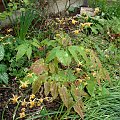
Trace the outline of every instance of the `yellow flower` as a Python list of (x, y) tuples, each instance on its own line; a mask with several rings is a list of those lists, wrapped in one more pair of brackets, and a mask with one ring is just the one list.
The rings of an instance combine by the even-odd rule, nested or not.
[(86, 20), (88, 20), (89, 17), (87, 16), (83, 18)]
[(38, 107), (42, 105), (41, 104), (38, 100), (37, 105)]
[(56, 18), (56, 21), (59, 22), (61, 20), (58, 18)]
[(34, 100), (30, 100), (29, 104), (30, 102), (30, 106), (28, 107), (33, 108), (35, 105), (35, 101)]
[(21, 85), (20, 84), (20, 88), (24, 89), (28, 87), (28, 83), (30, 82), (26, 81), (24, 82), (20, 81)]
[(33, 94), (30, 95), (30, 100), (35, 98), (35, 95)]
[(86, 23), (81, 23), (82, 28), (84, 28), (86, 26), (90, 27), (93, 23), (88, 22)]
[(47, 97), (43, 98), (47, 101), (49, 101), (49, 97)]
[(21, 106), (26, 106), (27, 104), (26, 100), (24, 98), (24, 101), (22, 101)]
[(76, 33), (76, 36), (79, 32), (79, 30), (75, 30), (76, 31), (73, 31), (75, 35)]
[(90, 27), (93, 23), (88, 22), (83, 24), (86, 24), (84, 25)]
[(84, 28), (85, 24), (83, 23), (81, 23), (81, 27)]
[(26, 108), (22, 108), (21, 111), (21, 112), (25, 112)]
[(28, 73), (27, 77), (32, 77), (33, 73)]
[(83, 80), (82, 79), (78, 79), (78, 80), (81, 84)]
[(75, 24), (78, 22), (76, 20), (72, 19), (72, 24), (76, 25)]
[(56, 37), (60, 37), (60, 34), (56, 34)]
[(98, 14), (100, 10), (98, 7), (96, 9), (95, 7), (94, 15)]
[(40, 103), (43, 103), (43, 99), (41, 97), (39, 100)]
[(78, 73), (82, 70), (80, 68), (76, 68), (76, 72)]
[(43, 103), (43, 99), (41, 98), (37, 100), (40, 100), (37, 102), (37, 106), (38, 106), (42, 105), (40, 104)]
[(14, 30), (11, 28), (9, 29), (7, 29), (7, 33), (9, 33)]
[(99, 12), (101, 10), (98, 8), (99, 7), (95, 8), (95, 11)]
[(21, 112), (20, 114), (19, 112), (20, 118), (24, 118), (25, 116), (25, 112)]
[(82, 62), (79, 62), (77, 66), (79, 67), (83, 65)]
[(13, 94), (13, 98), (11, 98), (13, 104), (17, 103), (19, 98), (21, 97)]
[(89, 49), (85, 49), (86, 53), (89, 53), (91, 51)]

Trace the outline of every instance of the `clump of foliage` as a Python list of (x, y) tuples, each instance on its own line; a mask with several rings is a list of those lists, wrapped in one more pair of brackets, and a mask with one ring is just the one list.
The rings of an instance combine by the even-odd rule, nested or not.
[[(71, 40), (71, 39), (67, 33), (61, 32), (61, 33), (56, 35), (55, 40), (52, 40), (48, 42), (48, 40), (44, 40), (41, 44), (46, 45), (46, 48), (51, 49), (46, 55), (47, 55), (45, 59), (40, 59), (36, 61), (32, 65), (30, 69), (30, 70), (33, 74), (30, 79), (28, 75), (22, 80), (24, 81), (28, 81), (33, 84), (32, 85), (32, 91), (34, 95), (38, 92), (42, 85), (44, 85), (44, 93), (46, 97), (47, 97), (50, 93), (52, 97), (52, 101), (56, 99), (59, 95), (64, 104), (67, 108), (67, 109), (71, 109), (73, 107), (76, 112), (80, 115), (83, 120), (84, 117), (83, 112), (84, 108), (83, 101), (82, 99), (87, 96), (95, 96), (95, 90), (96, 92), (98, 85), (100, 88), (101, 84), (101, 80), (109, 80), (110, 82), (110, 78), (108, 73), (106, 69), (102, 67), (102, 65), (100, 61), (93, 50), (88, 49), (87, 51), (81, 46), (77, 46), (70, 44)], [(87, 91), (83, 90), (87, 88)]]

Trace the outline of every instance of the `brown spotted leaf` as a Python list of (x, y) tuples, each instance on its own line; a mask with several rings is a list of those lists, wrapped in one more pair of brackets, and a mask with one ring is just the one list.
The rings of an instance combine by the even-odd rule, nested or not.
[(50, 92), (50, 82), (46, 81), (44, 84), (44, 90), (45, 96), (49, 96), (48, 95)]
[[(89, 95), (81, 89), (74, 87), (72, 87), (72, 94), (75, 100), (76, 101), (77, 101), (83, 97), (84, 95), (85, 97)], [(84, 105), (83, 104), (83, 106), (84, 106)]]
[(42, 84), (42, 82), (46, 80), (46, 76), (44, 75), (40, 75), (37, 80), (34, 81), (32, 85), (32, 93), (35, 94), (38, 92)]
[(56, 82), (52, 81), (50, 87), (51, 94), (53, 98), (53, 100), (57, 98), (58, 94), (58, 86)]
[(43, 59), (38, 59), (40, 60), (35, 61), (30, 68), (31, 71), (36, 74), (39, 75), (47, 71), (48, 71), (47, 64), (46, 66)]
[(59, 88), (59, 93), (62, 100), (64, 104), (68, 109), (72, 107), (74, 103), (73, 99), (65, 86), (63, 86)]
[(83, 108), (83, 106), (81, 100), (78, 100), (73, 107), (75, 111), (79, 114), (82, 119), (84, 119)]

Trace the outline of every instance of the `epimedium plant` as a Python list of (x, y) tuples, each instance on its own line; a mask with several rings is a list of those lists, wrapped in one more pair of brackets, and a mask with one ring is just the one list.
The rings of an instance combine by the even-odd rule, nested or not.
[(72, 108), (79, 114), (82, 119), (84, 118), (84, 109), (83, 98), (89, 96), (89, 95), (93, 97), (95, 96), (97, 90), (97, 92), (103, 91), (106, 92), (107, 90), (101, 86), (101, 81), (106, 80), (110, 80), (109, 74), (105, 68), (103, 68), (102, 64), (94, 51), (89, 49), (87, 50), (83, 48), (85, 47), (72, 45), (71, 39), (68, 34), (62, 32), (59, 34), (57, 34), (54, 40), (46, 40), (42, 41), (41, 45), (46, 45), (46, 46), (50, 51), (46, 54), (46, 58), (42, 58), (34, 62), (30, 68), (30, 73), (23, 79), (24, 83), (25, 81), (29, 81), (30, 84), (32, 84), (32, 91), (34, 95), (38, 92), (42, 85), (44, 85), (44, 92), (45, 96), (49, 96), (50, 93), (52, 97), (51, 101), (55, 100), (59, 95), (63, 103), (69, 110)]

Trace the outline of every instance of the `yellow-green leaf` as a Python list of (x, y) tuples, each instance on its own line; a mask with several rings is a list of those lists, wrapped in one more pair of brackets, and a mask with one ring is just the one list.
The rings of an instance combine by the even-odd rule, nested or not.
[(49, 68), (50, 72), (49, 70), (50, 73), (55, 73), (55, 67), (54, 63), (49, 63)]
[(75, 60), (78, 64), (79, 62), (79, 61), (77, 53), (77, 47), (75, 46), (69, 46), (68, 49), (72, 56)]
[(56, 57), (56, 53), (60, 50), (60, 46), (56, 47), (51, 50), (46, 58), (46, 62), (48, 63)]

